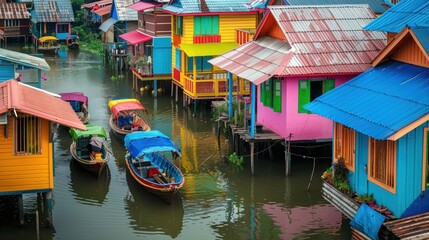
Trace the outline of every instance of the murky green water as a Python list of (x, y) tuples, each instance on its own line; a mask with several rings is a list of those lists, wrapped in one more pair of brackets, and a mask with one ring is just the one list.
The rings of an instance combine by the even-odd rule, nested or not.
[[(118, 76), (103, 65), (101, 57), (81, 51), (73, 54), (62, 50), (59, 56), (45, 57), (51, 68), (46, 74), (47, 81), (43, 82), (43, 89), (56, 93), (82, 90), (89, 98), (89, 110), (91, 114), (91, 123), (102, 125), (108, 133), (113, 155), (106, 170), (100, 179), (96, 179), (72, 164), (69, 152), (70, 138), (66, 129), (60, 128), (56, 137), (55, 148), (55, 179), (53, 215), (54, 230), (42, 228), (37, 233), (35, 215), (37, 200), (35, 194), (24, 195), (25, 226), (19, 226), (13, 211), (2, 210), (0, 230), (0, 239), (345, 239), (349, 238), (348, 222), (343, 220), (341, 214), (323, 199), (320, 192), (321, 186), (320, 176), (329, 165), (329, 148), (309, 151), (299, 147), (293, 148), (296, 154), (305, 154), (318, 157), (310, 190), (307, 189), (313, 166), (313, 161), (295, 156), (292, 160), (292, 173), (290, 177), (284, 177), (284, 148), (280, 145), (274, 145), (274, 159), (270, 159), (263, 146), (258, 149), (263, 152), (255, 159), (255, 176), (251, 175), (248, 159), (242, 171), (234, 169), (218, 153), (216, 126), (210, 119), (210, 110), (201, 104), (194, 115), (193, 109), (183, 110), (181, 101), (176, 105), (168, 93), (153, 99), (150, 93), (136, 94), (131, 91), (131, 75), (124, 74), (123, 78), (113, 77)], [(111, 133), (108, 122), (110, 112), (106, 104), (111, 98), (130, 97), (138, 98), (149, 112), (149, 121), (152, 127), (170, 136), (183, 152), (181, 168), (185, 175), (186, 182), (179, 196), (172, 205), (168, 205), (143, 190), (128, 174), (124, 160), (125, 149), (120, 141)], [(225, 134), (221, 136), (222, 154), (228, 156), (231, 149)], [(160, 85), (168, 90), (169, 85)], [(142, 87), (148, 83), (140, 83)]]

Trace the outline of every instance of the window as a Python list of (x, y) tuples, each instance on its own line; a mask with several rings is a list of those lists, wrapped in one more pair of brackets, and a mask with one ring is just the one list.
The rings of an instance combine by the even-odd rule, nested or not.
[(311, 113), (302, 107), (307, 104), (323, 94), (335, 88), (335, 81), (332, 79), (327, 79), (325, 80), (299, 80), (298, 85), (299, 83), (298, 90), (298, 113)]
[(281, 103), (282, 105), (282, 80), (277, 78), (269, 78), (271, 79), (267, 80), (260, 85), (260, 100), (263, 104), (264, 106), (272, 108), (274, 112), (281, 112), (282, 108)]
[(181, 16), (177, 16), (176, 18), (175, 16), (175, 21), (176, 19), (174, 26), (174, 33), (181, 36), (183, 31), (183, 17)]
[(371, 138), (369, 140), (369, 158), (368, 162), (369, 170), (369, 180), (392, 192), (396, 191), (395, 190), (395, 182), (396, 160), (396, 142), (387, 140), (378, 140)]
[(219, 33), (219, 16), (195, 16), (194, 19), (194, 35), (218, 35)]
[(334, 151), (335, 155), (334, 156), (337, 161), (341, 156), (344, 160), (346, 166), (349, 170), (354, 171), (355, 155), (355, 131), (339, 123), (334, 122), (334, 140), (335, 138)]
[[(209, 62), (208, 64), (208, 60), (212, 59), (214, 57), (208, 56), (204, 56), (206, 57), (195, 57), (196, 59), (196, 71), (198, 72), (207, 71), (211, 71), (212, 67), (212, 66)], [(193, 71), (193, 57), (188, 57), (188, 71), (191, 72)]]
[(180, 49), (176, 49), (175, 62), (175, 68), (179, 70), (181, 70), (181, 51)]
[(15, 155), (22, 155), (37, 154), (41, 153), (41, 126), (40, 119), (34, 116), (24, 115), (15, 119), (15, 129), (14, 131), (15, 135), (14, 139), (15, 141), (14, 146), (15, 144)]
[(3, 20), (5, 21), (5, 26), (8, 27), (18, 27), (20, 24), (20, 20), (18, 19), (7, 19)]
[(67, 24), (58, 24), (57, 27), (58, 27), (58, 31), (56, 32), (61, 33), (67, 33), (69, 29), (69, 25)]

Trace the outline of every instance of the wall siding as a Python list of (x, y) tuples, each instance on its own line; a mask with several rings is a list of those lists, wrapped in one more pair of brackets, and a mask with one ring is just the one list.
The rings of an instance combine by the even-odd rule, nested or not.
[(429, 67), (429, 62), (424, 54), (415, 41), (407, 41), (407, 44), (403, 44), (400, 48), (396, 50), (392, 57), (392, 59), (399, 61), (424, 67)]
[(53, 171), (52, 148), (52, 144), (49, 143), (49, 122), (45, 120), (42, 120), (42, 154), (25, 156), (15, 156), (14, 153), (13, 141), (14, 137), (13, 130), (13, 117), (9, 118), (8, 138), (5, 138), (4, 133), (4, 125), (0, 125), (0, 141), (1, 145), (0, 150), (0, 194), (9, 192), (30, 191), (49, 189), (53, 189)]
[(219, 33), (221, 36), (221, 42), (235, 42), (235, 36), (236, 30), (237, 28), (250, 29), (255, 29), (257, 26), (257, 15), (253, 14), (254, 15), (221, 15), (219, 18)]
[(153, 73), (156, 74), (171, 74), (172, 69), (170, 64), (172, 59), (171, 50), (171, 38), (169, 37), (159, 37), (153, 39), (153, 59), (157, 59), (156, 60), (153, 64)]

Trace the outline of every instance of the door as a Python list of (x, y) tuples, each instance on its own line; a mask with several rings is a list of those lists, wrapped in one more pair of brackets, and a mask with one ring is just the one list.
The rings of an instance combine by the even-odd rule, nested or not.
[(368, 143), (368, 137), (359, 133), (356, 133), (356, 146), (355, 153), (356, 167), (355, 171), (356, 175), (355, 182), (356, 180), (356, 192), (360, 194), (368, 194), (368, 150), (369, 152)]

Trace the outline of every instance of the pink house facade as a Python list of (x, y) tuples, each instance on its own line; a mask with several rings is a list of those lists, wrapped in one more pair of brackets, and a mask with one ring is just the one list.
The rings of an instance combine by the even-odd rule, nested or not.
[[(269, 6), (268, 10), (257, 30), (253, 40), (209, 61), (213, 65), (225, 70), (239, 78), (243, 78), (251, 82), (251, 120), (250, 136), (254, 137), (255, 131), (253, 127), (258, 124), (291, 141), (331, 141), (333, 132), (332, 121), (306, 111), (303, 106), (319, 96), (346, 82), (371, 67), (371, 62), (386, 45), (386, 34), (366, 31), (362, 29), (377, 16), (367, 5), (324, 5), (322, 6)], [(228, 102), (232, 109), (232, 101)]]

